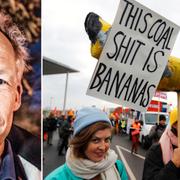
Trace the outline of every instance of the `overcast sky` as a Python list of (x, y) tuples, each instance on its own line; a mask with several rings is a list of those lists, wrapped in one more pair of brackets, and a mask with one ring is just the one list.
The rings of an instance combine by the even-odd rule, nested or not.
[[(60, 62), (80, 71), (79, 73), (70, 74), (69, 77), (67, 96), (66, 108), (74, 108), (76, 109), (85, 106), (95, 105), (98, 107), (115, 107), (119, 105), (106, 102), (86, 95), (87, 88), (94, 70), (97, 60), (90, 56), (90, 42), (84, 28), (84, 22), (86, 15), (90, 12), (94, 12), (98, 14), (106, 21), (112, 24), (119, 4), (120, 0), (52, 0), (54, 1), (47, 0), (43, 0), (42, 10), (43, 14), (43, 55), (52, 59)], [(58, 109), (62, 109), (63, 105), (65, 85), (65, 75), (51, 75), (43, 77), (43, 107), (47, 108), (51, 106), (52, 108), (57, 107)], [(139, 2), (180, 26), (180, 0), (137, 0)], [(180, 57), (180, 33), (175, 43), (171, 56), (172, 55)], [(169, 93), (168, 98), (169, 102), (176, 106), (176, 93)]]

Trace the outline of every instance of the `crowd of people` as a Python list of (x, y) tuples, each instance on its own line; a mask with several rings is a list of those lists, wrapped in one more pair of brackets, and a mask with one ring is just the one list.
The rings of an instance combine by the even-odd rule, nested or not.
[[(44, 119), (43, 122), (43, 133), (44, 141), (46, 141), (48, 146), (52, 146), (53, 145), (52, 140), (53, 142), (53, 135), (56, 130), (58, 131), (59, 138), (58, 145), (58, 155), (64, 155), (68, 147), (68, 143), (70, 138), (73, 133), (74, 130), (73, 125), (75, 118), (75, 112), (71, 113), (71, 111), (65, 115), (62, 112), (62, 114), (57, 116), (52, 110), (49, 114), (49, 116)], [(120, 118), (120, 115), (117, 119), (113, 114), (114, 113), (110, 113), (108, 118), (109, 118), (111, 123), (112, 129), (112, 133), (121, 134), (126, 134), (127, 122), (127, 118), (123, 117), (124, 118)]]
[[(117, 155), (110, 147), (112, 132), (111, 130), (112, 126), (111, 122), (108, 117), (107, 114), (98, 109), (93, 107), (85, 108), (78, 111), (75, 119), (73, 125), (73, 132), (72, 137), (69, 143), (69, 147), (66, 154), (66, 163), (58, 168), (45, 178), (46, 180), (57, 179), (84, 179), (101, 180), (99, 179), (105, 180), (112, 179), (117, 180), (121, 179), (123, 180), (127, 180), (127, 174), (123, 164), (120, 160), (117, 159)], [(68, 126), (65, 127), (71, 132), (71, 128)]]
[[(65, 155), (66, 159), (66, 162), (48, 175), (45, 179), (47, 180), (56, 179), (63, 176), (63, 179), (90, 179), (94, 180), (103, 179), (107, 179), (111, 176), (114, 179), (128, 179), (128, 177), (123, 163), (117, 159), (116, 153), (110, 148), (111, 138), (116, 131), (112, 130), (116, 128), (112, 114), (108, 115), (104, 112), (94, 107), (89, 107), (87, 108), (83, 108), (77, 111), (76, 116), (67, 116), (67, 119), (63, 114), (60, 119), (55, 118), (59, 136), (58, 151), (58, 155)], [(159, 122), (152, 127), (148, 135), (153, 145), (147, 150), (143, 173), (143, 180), (164, 180), (169, 179), (178, 180), (180, 176), (180, 162), (179, 157), (180, 150), (177, 145), (177, 108), (171, 112), (170, 119), (170, 127), (167, 127), (166, 117), (163, 115), (159, 115)], [(142, 126), (142, 122), (136, 117), (130, 127), (130, 132), (132, 144), (131, 153), (138, 154), (139, 137)], [(125, 131), (124, 127), (127, 128), (126, 118), (123, 117), (118, 124), (120, 132)], [(49, 142), (47, 139), (47, 143), (49, 146)]]

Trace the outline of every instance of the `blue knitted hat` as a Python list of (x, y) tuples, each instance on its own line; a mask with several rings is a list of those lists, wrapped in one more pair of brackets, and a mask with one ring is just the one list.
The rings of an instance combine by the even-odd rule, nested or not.
[(110, 124), (111, 126), (111, 123), (106, 113), (99, 109), (94, 107), (85, 107), (87, 108), (83, 108), (78, 111), (77, 112), (75, 120), (73, 125), (74, 127), (74, 131), (73, 135), (75, 136), (77, 134), (83, 129), (92, 124), (98, 122), (106, 122)]

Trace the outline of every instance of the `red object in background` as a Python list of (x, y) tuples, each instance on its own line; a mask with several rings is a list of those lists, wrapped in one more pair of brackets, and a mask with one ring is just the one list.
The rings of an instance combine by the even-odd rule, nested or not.
[(122, 107), (119, 107), (115, 108), (115, 109), (113, 113), (115, 115), (116, 119), (119, 119), (120, 114), (122, 113), (123, 109)]
[(125, 108), (124, 111), (125, 113), (129, 113), (130, 109), (129, 108)]
[(115, 107), (114, 114), (117, 113), (119, 114), (122, 113), (122, 107), (117, 107), (116, 109)]
[(113, 113), (116, 117), (117, 118), (123, 113), (129, 113), (130, 109), (126, 107), (126, 108), (123, 109), (123, 107), (119, 107), (115, 108), (115, 109)]
[(162, 108), (162, 102), (158, 101), (152, 100), (149, 105), (147, 111), (160, 112), (161, 112)]
[(132, 137), (133, 136), (140, 134), (140, 131), (139, 130), (135, 130), (133, 131), (132, 131), (131, 135), (132, 133)]
[(47, 133), (44, 133), (43, 137), (44, 141), (47, 141), (48, 135)]
[(118, 107), (114, 109), (113, 113), (116, 119), (120, 119), (119, 118), (122, 113), (129, 113), (130, 109), (127, 107), (126, 106), (123, 110), (123, 107)]

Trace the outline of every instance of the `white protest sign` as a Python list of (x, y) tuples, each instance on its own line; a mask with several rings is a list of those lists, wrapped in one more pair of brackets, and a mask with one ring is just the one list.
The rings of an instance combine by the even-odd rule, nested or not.
[(144, 6), (133, 0), (121, 0), (113, 25), (111, 29), (106, 43), (101, 54), (100, 58), (96, 67), (87, 91), (87, 95), (95, 97), (125, 106), (140, 111), (145, 111), (153, 96), (161, 78), (174, 44), (177, 35), (179, 31), (179, 27), (175, 24)]

